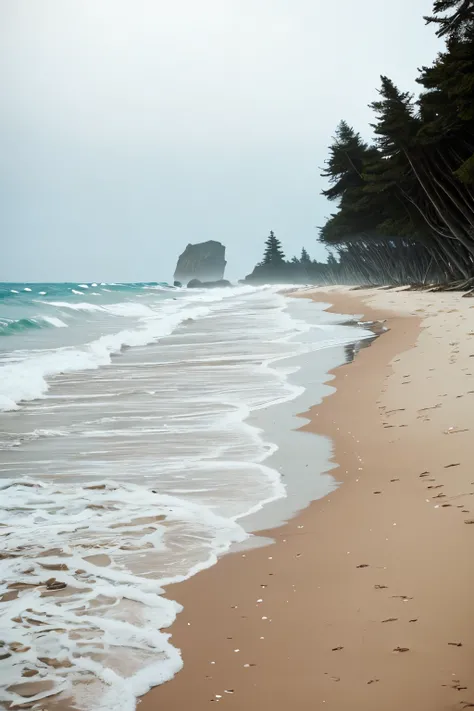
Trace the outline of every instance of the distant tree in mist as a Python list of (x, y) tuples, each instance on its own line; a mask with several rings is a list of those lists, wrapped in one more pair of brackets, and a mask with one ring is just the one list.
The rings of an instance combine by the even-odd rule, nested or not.
[(285, 257), (280, 240), (275, 235), (272, 230), (265, 243), (265, 249), (262, 264), (265, 265), (282, 265), (285, 261)]
[(311, 263), (311, 259), (306, 249), (303, 246), (301, 253), (300, 259), (300, 263), (304, 265), (307, 265)]

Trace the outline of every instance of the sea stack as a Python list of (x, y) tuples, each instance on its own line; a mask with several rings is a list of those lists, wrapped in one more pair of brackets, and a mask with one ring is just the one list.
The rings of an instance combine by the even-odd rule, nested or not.
[(216, 241), (210, 240), (205, 242), (196, 244), (188, 244), (185, 250), (179, 257), (174, 275), (174, 280), (186, 284), (193, 279), (197, 279), (202, 282), (211, 282), (223, 280), (226, 265), (225, 254), (225, 246)]

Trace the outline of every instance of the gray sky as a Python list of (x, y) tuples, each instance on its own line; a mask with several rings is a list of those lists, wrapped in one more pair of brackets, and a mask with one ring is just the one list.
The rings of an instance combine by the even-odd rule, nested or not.
[(387, 74), (405, 89), (415, 89), (416, 68), (433, 60), (440, 45), (421, 17), (431, 10), (432, 0), (185, 0), (0, 0), (0, 229), (2, 249), (0, 280), (117, 280), (170, 280), (178, 254), (188, 242), (216, 239), (227, 245), (228, 277), (243, 277), (260, 258), (267, 233), (273, 229), (290, 257), (304, 245), (313, 257), (325, 258), (325, 249), (316, 244), (317, 228), (333, 208), (319, 194), (325, 183), (319, 176), (335, 126), (343, 117), (369, 138), (371, 114), (366, 105), (374, 99), (380, 73)]

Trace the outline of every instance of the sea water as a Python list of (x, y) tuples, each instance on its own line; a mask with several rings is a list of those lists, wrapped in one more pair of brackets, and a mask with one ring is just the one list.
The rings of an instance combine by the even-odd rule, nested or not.
[(207, 291), (175, 289), (159, 283), (125, 284), (85, 283), (77, 284), (0, 284), (0, 643), (0, 703), (37, 702), (37, 708), (53, 709), (57, 700), (88, 711), (133, 711), (137, 697), (176, 674), (182, 666), (181, 653), (173, 646), (166, 630), (182, 608), (162, 595), (164, 586), (185, 579), (212, 564), (233, 545), (251, 541), (251, 531), (277, 523), (335, 485), (327, 465), (328, 448), (317, 459), (317, 438), (307, 437), (294, 449), (295, 414), (319, 400), (330, 368), (344, 360), (344, 346), (371, 336), (371, 332), (343, 324), (346, 319), (325, 313), (320, 305), (285, 297), (280, 288), (241, 286)]

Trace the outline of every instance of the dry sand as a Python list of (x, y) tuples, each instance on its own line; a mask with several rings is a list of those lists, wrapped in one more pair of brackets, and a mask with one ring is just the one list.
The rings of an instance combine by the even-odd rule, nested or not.
[(140, 711), (200, 711), (217, 702), (229, 709), (365, 711), (447, 711), (474, 707), (474, 567), (472, 562), (474, 545), (474, 301), (457, 295), (373, 290), (357, 291), (334, 289), (314, 293), (316, 299), (332, 302), (338, 313), (363, 313), (366, 319), (387, 318), (390, 331), (358, 354), (356, 361), (336, 370), (336, 393), (311, 410), (305, 429), (328, 435), (334, 440), (335, 476), (343, 483), (338, 490), (313, 504), (285, 526), (269, 533), (276, 541), (275, 545), (225, 557), (214, 567), (167, 591), (185, 607), (172, 629), (172, 642), (182, 649), (185, 669), (172, 681), (151, 691), (140, 703)]

